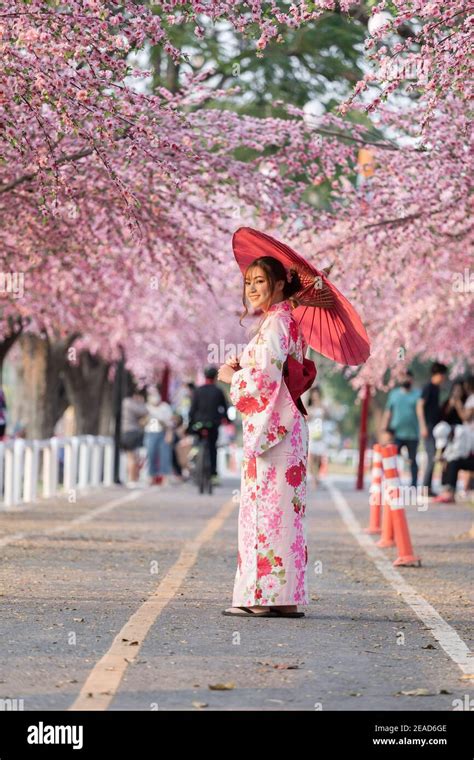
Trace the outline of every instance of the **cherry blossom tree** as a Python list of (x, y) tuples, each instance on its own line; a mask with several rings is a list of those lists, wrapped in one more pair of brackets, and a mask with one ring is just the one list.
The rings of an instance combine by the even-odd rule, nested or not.
[[(151, 73), (136, 63), (146, 44), (158, 44), (178, 60), (182, 54), (168, 39), (171, 26), (195, 19), (197, 36), (205, 34), (206, 24), (226, 20), (239, 32), (255, 36), (257, 54), (262, 55), (270, 38), (284, 42), (284, 32), (332, 11), (353, 13), (358, 3), (294, 3), (284, 8), (275, 2), (168, 2), (154, 12), (147, 5), (89, 2), (11, 2), (0, 11), (0, 120), (2, 140), (0, 167), (0, 234), (4, 271), (24, 274), (25, 288), (21, 299), (8, 291), (2, 301), (2, 338), (8, 349), (25, 328), (48, 345), (43, 373), (51, 372), (47, 357), (54, 357), (55, 372), (68, 372), (70, 393), (90, 370), (90, 356), (101, 357), (98, 372), (104, 383), (121, 344), (126, 347), (128, 367), (148, 380), (165, 359), (175, 372), (186, 373), (205, 362), (211, 344), (235, 341), (241, 279), (230, 251), (230, 235), (241, 223), (257, 226), (295, 245), (319, 266), (335, 261), (331, 276), (362, 313), (372, 341), (372, 358), (356, 373), (348, 371), (354, 386), (386, 387), (386, 370), (392, 369), (391, 382), (415, 354), (457, 362), (472, 357), (472, 304), (467, 253), (473, 236), (468, 212), (471, 189), (466, 108), (469, 66), (468, 15), (462, 3), (380, 2), (372, 8), (367, 45), (370, 68), (339, 115), (328, 114), (310, 123), (304, 111), (288, 106), (286, 119), (256, 119), (205, 106), (209, 94), (203, 77), (192, 77), (176, 92), (148, 89)], [(372, 150), (376, 170), (368, 183), (356, 183), (357, 153), (362, 146)], [(373, 127), (346, 121), (347, 108), (371, 113)], [(323, 185), (328, 188), (329, 207), (315, 207), (314, 192)], [(77, 409), (87, 405), (76, 391)], [(209, 319), (210, 303), (219, 323)]]

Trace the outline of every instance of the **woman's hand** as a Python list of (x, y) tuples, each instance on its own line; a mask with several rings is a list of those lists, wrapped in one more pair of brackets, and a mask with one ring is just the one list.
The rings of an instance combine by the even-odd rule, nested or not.
[(227, 363), (220, 366), (218, 373), (217, 379), (222, 382), (227, 383), (231, 383), (233, 375), (236, 370)]
[(235, 355), (230, 355), (226, 360), (226, 364), (230, 365), (233, 369), (237, 370), (241, 368), (240, 365), (240, 358)]

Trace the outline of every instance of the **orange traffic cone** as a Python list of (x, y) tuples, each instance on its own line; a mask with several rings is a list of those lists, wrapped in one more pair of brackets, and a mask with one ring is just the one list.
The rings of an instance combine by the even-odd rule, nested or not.
[(421, 565), (421, 559), (414, 555), (408, 528), (405, 511), (400, 494), (400, 482), (397, 464), (397, 446), (392, 444), (383, 447), (384, 489), (387, 492), (385, 498), (389, 504), (394, 536), (399, 556), (393, 563), (394, 566), (400, 566)]
[(319, 470), (319, 476), (324, 477), (328, 472), (328, 457), (326, 456), (322, 456), (321, 458), (321, 462)]
[(387, 489), (387, 475), (389, 471), (387, 467), (387, 456), (390, 451), (391, 452), (390, 446), (391, 446), (396, 450), (396, 446), (392, 445), (388, 446), (380, 446), (380, 450), (382, 458), (382, 468), (383, 474), (382, 491), (383, 509), (382, 520), (381, 539), (376, 544), (378, 547), (383, 548), (394, 546), (394, 534), (392, 518), (392, 513), (390, 505), (389, 493)]
[(384, 495), (383, 500), (382, 524), (381, 529), (381, 536), (380, 540), (376, 542), (376, 545), (381, 548), (386, 548), (394, 545), (393, 534), (393, 526), (390, 505)]
[(382, 486), (383, 467), (382, 462), (382, 453), (380, 444), (374, 444), (373, 448), (372, 463), (372, 479), (371, 486), (369, 490), (370, 496), (369, 498), (370, 512), (369, 526), (363, 531), (368, 534), (381, 534), (381, 508)]

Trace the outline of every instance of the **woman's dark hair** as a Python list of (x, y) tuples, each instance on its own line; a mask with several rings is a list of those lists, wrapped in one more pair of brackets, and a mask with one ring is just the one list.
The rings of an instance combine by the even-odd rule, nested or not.
[[(245, 280), (250, 271), (256, 267), (258, 267), (262, 269), (268, 281), (270, 288), (270, 299), (273, 295), (275, 288), (277, 282), (282, 280), (285, 282), (282, 294), (284, 299), (288, 299), (302, 289), (303, 287), (296, 269), (290, 268), (288, 271), (283, 264), (276, 258), (269, 256), (263, 256), (254, 260), (248, 267), (245, 273), (243, 287), (242, 302), (244, 306), (244, 312), (240, 315), (239, 323), (242, 327), (242, 321), (248, 313), (245, 294), (246, 293)], [(291, 282), (288, 282), (287, 277), (288, 272), (292, 273), (292, 277)]]
[(125, 382), (125, 388), (124, 397), (132, 397), (136, 394), (142, 395), (145, 398), (143, 391), (144, 389), (140, 387), (138, 383), (134, 378), (130, 372), (127, 372)]
[(125, 394), (125, 397), (133, 397), (134, 395), (138, 395), (142, 397), (146, 402), (147, 398), (147, 392), (145, 387), (141, 387), (136, 383), (133, 380), (132, 383), (128, 388)]
[(452, 384), (449, 392), (449, 396), (447, 400), (446, 399), (446, 403), (452, 395), (454, 390), (456, 387), (460, 387), (461, 391), (461, 401), (464, 405), (467, 399), (467, 393), (465, 389), (464, 384), (462, 380), (455, 380)]
[(466, 389), (467, 387), (467, 394), (473, 393), (474, 391), (474, 376), (470, 376), (466, 377), (464, 381), (463, 380)]

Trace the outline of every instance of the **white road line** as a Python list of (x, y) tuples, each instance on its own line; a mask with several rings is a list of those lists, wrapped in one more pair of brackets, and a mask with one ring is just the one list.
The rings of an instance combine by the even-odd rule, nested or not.
[(210, 541), (236, 507), (232, 497), (222, 505), (217, 514), (208, 521), (196, 538), (185, 543), (175, 563), (168, 571), (155, 590), (132, 615), (115, 637), (109, 649), (95, 665), (86, 680), (78, 696), (68, 710), (106, 710), (116, 694), (127, 668), (136, 658), (150, 629), (162, 611), (177, 593), (190, 569), (195, 563), (202, 546)]
[(25, 539), (33, 539), (39, 536), (46, 536), (66, 531), (75, 526), (91, 521), (97, 517), (110, 511), (116, 507), (133, 500), (137, 499), (144, 491), (132, 491), (120, 497), (114, 499), (104, 504), (60, 525), (48, 529), (40, 532), (30, 533), (17, 533), (6, 536), (0, 539), (0, 547), (6, 546), (17, 541)]
[(474, 676), (474, 663), (473, 654), (455, 630), (442, 617), (404, 578), (375, 544), (370, 536), (364, 533), (348, 503), (339, 489), (327, 478), (324, 482), (346, 527), (373, 561), (379, 571), (422, 621), (455, 664), (468, 676)]

